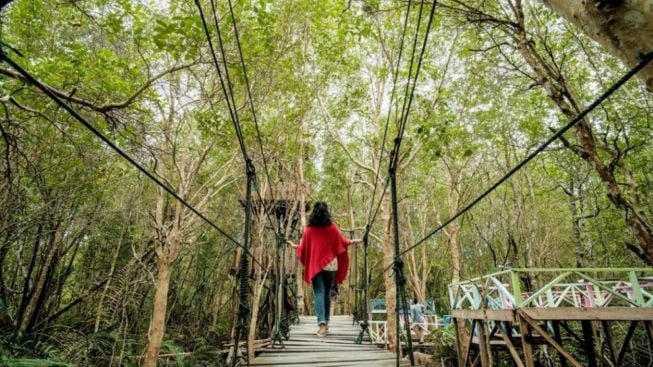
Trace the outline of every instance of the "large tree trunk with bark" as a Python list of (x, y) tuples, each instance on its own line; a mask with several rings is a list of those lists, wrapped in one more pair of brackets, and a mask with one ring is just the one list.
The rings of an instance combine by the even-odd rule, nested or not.
[[(579, 28), (586, 35), (603, 46), (612, 54), (631, 67), (639, 62), (639, 56), (653, 51), (653, 0), (645, 0), (615, 1), (598, 0), (541, 0), (552, 9)], [(637, 75), (644, 82), (648, 91), (653, 92), (653, 65), (649, 65)]]
[(156, 367), (162, 342), (165, 332), (165, 326), (167, 303), (172, 265), (163, 259), (158, 259), (157, 264), (158, 271), (153, 302), (152, 313), (148, 334), (148, 345), (144, 357), (142, 367)]

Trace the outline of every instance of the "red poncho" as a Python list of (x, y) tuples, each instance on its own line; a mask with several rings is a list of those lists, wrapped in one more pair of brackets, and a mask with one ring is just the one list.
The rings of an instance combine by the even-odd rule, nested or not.
[(338, 268), (335, 282), (339, 284), (343, 282), (348, 272), (349, 262), (347, 247), (350, 243), (340, 232), (336, 224), (332, 222), (331, 224), (323, 227), (311, 226), (307, 226), (304, 231), (301, 241), (297, 249), (297, 253), (300, 261), (304, 267), (304, 281), (311, 284), (311, 279), (321, 271), (337, 256), (338, 264)]

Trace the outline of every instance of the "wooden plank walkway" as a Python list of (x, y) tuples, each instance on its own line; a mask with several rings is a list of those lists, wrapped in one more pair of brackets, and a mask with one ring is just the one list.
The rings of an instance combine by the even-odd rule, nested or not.
[[(299, 325), (291, 326), (290, 339), (284, 342), (284, 347), (266, 348), (251, 362), (250, 366), (332, 367), (339, 366), (375, 366), (390, 367), (396, 365), (395, 354), (369, 343), (369, 338), (365, 338), (362, 345), (354, 343), (360, 331), (360, 327), (352, 324), (352, 318), (348, 316), (332, 316), (329, 329), (329, 334), (325, 337), (317, 336), (316, 318), (312, 316), (301, 316)], [(411, 366), (408, 360), (402, 359), (401, 366)]]

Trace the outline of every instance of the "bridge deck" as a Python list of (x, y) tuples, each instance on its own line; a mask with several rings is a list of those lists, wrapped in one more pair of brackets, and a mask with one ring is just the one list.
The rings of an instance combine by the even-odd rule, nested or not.
[[(318, 367), (353, 366), (369, 365), (378, 366), (395, 366), (396, 355), (369, 343), (369, 338), (365, 338), (363, 344), (355, 344), (354, 342), (359, 333), (360, 328), (352, 323), (351, 316), (333, 316), (330, 322), (330, 328), (328, 336), (322, 337), (316, 335), (317, 328), (315, 317), (301, 316), (299, 325), (292, 326), (289, 340), (284, 342), (284, 347), (267, 348), (252, 361), (249, 366), (284, 366), (301, 367), (305, 366)], [(411, 366), (406, 359), (402, 359), (401, 366)]]

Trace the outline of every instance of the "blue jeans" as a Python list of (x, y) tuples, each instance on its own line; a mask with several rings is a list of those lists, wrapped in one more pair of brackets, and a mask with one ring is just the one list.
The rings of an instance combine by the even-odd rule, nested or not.
[(315, 303), (315, 312), (317, 317), (318, 325), (327, 325), (329, 321), (331, 297), (330, 296), (330, 290), (335, 280), (336, 271), (327, 271), (323, 270), (312, 279), (312, 285)]

